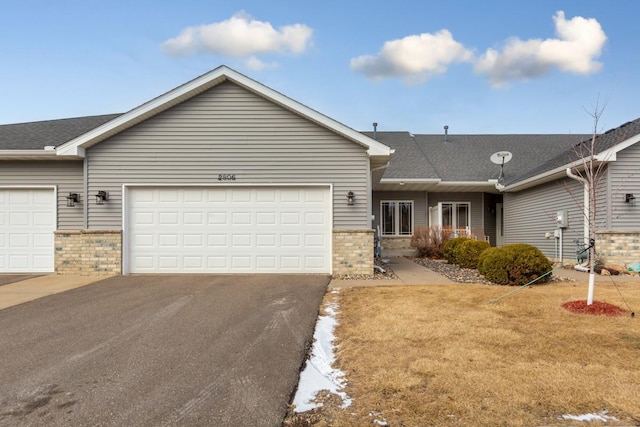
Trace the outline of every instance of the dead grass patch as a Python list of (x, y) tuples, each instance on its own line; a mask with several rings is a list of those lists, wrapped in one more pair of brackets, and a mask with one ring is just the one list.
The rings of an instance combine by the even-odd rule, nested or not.
[[(316, 425), (330, 421), (329, 425), (338, 426), (371, 425), (374, 419), (387, 422), (389, 426), (515, 426), (588, 424), (558, 419), (561, 415), (596, 413), (606, 410), (621, 421), (608, 421), (606, 425), (640, 425), (640, 328), (637, 318), (625, 317), (588, 316), (571, 313), (562, 308), (563, 303), (585, 298), (586, 285), (566, 282), (528, 288), (491, 305), (487, 302), (505, 293), (510, 288), (475, 285), (448, 285), (444, 286), (356, 288), (340, 291), (339, 325), (336, 330), (338, 367), (345, 372), (348, 380), (347, 393), (353, 400), (352, 406), (343, 410), (335, 405), (325, 405)], [(640, 287), (636, 282), (617, 285), (632, 308), (640, 307)], [(600, 283), (596, 289), (596, 299), (623, 306), (617, 289)], [(587, 425), (601, 425), (596, 421)]]

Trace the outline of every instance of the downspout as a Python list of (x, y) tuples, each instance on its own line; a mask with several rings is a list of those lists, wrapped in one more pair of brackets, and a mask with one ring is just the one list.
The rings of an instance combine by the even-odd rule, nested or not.
[[(584, 240), (585, 244), (589, 244), (590, 233), (589, 218), (590, 206), (589, 189), (587, 180), (573, 173), (569, 167), (566, 171), (567, 176), (582, 183), (584, 190), (584, 200), (583, 204), (584, 208), (583, 214), (584, 218)], [(589, 275), (589, 281), (588, 290), (587, 305), (591, 305), (593, 303), (593, 299), (595, 283), (595, 272), (590, 268)]]
[(86, 231), (89, 228), (88, 219), (89, 200), (88, 189), (88, 158), (85, 156), (83, 160), (83, 193), (84, 198), (83, 209), (83, 226)]
[(584, 218), (584, 239), (585, 243), (588, 243), (590, 234), (589, 221), (589, 212), (590, 208), (589, 195), (588, 184), (587, 180), (573, 173), (570, 168), (567, 168), (566, 171), (567, 176), (582, 183), (584, 190), (584, 200), (583, 204), (584, 208), (583, 210)]

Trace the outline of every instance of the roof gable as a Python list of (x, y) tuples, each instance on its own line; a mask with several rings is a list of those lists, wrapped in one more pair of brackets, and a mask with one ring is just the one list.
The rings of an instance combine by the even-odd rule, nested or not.
[(582, 162), (582, 157), (580, 153), (588, 153), (592, 143), (595, 143), (596, 161), (615, 161), (618, 152), (640, 141), (640, 118), (633, 121), (628, 122), (616, 128), (611, 129), (602, 134), (596, 136), (594, 141), (593, 136), (587, 135), (579, 142), (545, 162), (517, 176), (507, 180), (505, 191), (525, 189), (566, 175), (566, 169)]
[(251, 91), (308, 119), (346, 138), (367, 148), (370, 156), (388, 156), (393, 152), (389, 147), (350, 128), (308, 107), (225, 66), (221, 66), (154, 99), (116, 118), (69, 141), (56, 149), (58, 155), (83, 156), (85, 149), (106, 139), (195, 96), (225, 81), (230, 81)]

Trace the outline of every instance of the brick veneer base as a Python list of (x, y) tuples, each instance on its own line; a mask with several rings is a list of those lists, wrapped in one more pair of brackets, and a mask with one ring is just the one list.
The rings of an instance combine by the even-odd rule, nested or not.
[(620, 264), (625, 266), (631, 262), (640, 261), (640, 231), (634, 230), (630, 231), (596, 231), (596, 251), (599, 257), (604, 261), (608, 263), (613, 263)]
[(118, 230), (60, 230), (54, 232), (55, 250), (55, 270), (57, 274), (66, 275), (120, 275), (122, 270), (122, 233)]
[(374, 260), (374, 230), (370, 229), (359, 229), (355, 230), (351, 229), (338, 229), (333, 231), (333, 275), (356, 274), (364, 274), (368, 275), (373, 274)]

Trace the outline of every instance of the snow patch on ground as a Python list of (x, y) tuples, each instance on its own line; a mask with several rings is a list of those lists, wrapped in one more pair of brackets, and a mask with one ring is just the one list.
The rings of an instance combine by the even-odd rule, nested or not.
[(347, 382), (344, 372), (333, 368), (332, 366), (335, 360), (333, 341), (335, 340), (334, 329), (338, 323), (336, 317), (338, 306), (338, 302), (327, 302), (324, 308), (325, 315), (318, 318), (314, 334), (314, 342), (312, 346), (311, 356), (307, 361), (301, 374), (297, 390), (293, 402), (296, 412), (305, 412), (322, 406), (322, 404), (313, 401), (321, 390), (326, 390), (340, 397), (343, 402), (342, 409), (351, 405), (351, 399), (342, 390)]
[(591, 421), (601, 421), (605, 422), (610, 421), (618, 421), (618, 419), (612, 416), (607, 415), (608, 411), (604, 410), (598, 413), (578, 415), (570, 415), (572, 414), (563, 415), (559, 417), (565, 420), (582, 421), (590, 422)]

